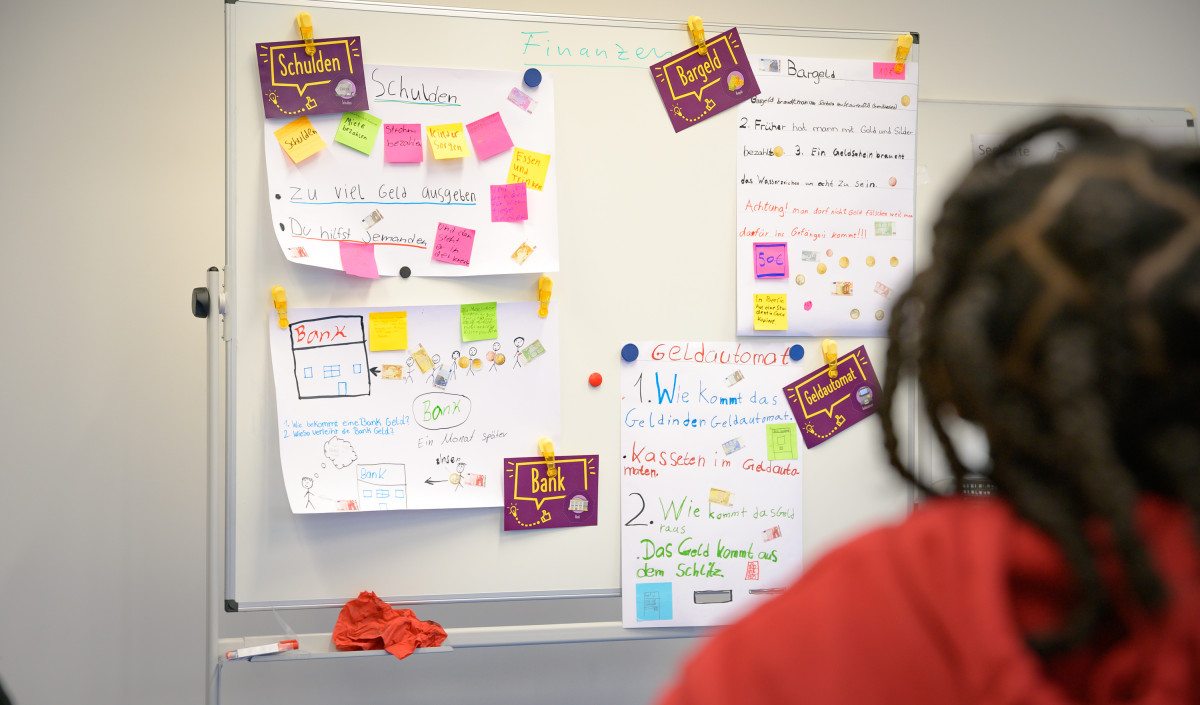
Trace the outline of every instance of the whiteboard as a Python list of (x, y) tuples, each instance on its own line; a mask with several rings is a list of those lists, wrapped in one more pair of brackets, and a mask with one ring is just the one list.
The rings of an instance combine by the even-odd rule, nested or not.
[[(619, 594), (620, 482), (620, 349), (632, 340), (734, 341), (735, 111), (730, 110), (676, 135), (650, 77), (649, 65), (688, 46), (683, 17), (676, 23), (331, 2), (298, 5), (245, 1), (227, 6), (227, 102), (226, 423), (226, 595), (241, 611), (279, 606), (337, 606), (366, 589), (394, 602), (479, 601), (535, 597), (610, 596)], [(271, 286), (285, 286), (290, 305), (299, 307), (410, 306), (536, 300), (538, 273), (501, 276), (364, 280), (286, 261), (272, 231), (263, 158), (263, 121), (253, 43), (294, 38), (296, 12), (310, 11), (317, 36), (361, 36), (366, 63), (516, 71), (532, 66), (554, 75), (560, 257), (551, 303), (559, 317), (562, 434), (554, 443), (559, 454), (600, 454), (599, 522), (595, 527), (505, 533), (497, 509), (462, 509), (315, 515), (292, 515), (281, 477), (267, 333)], [(908, 491), (887, 467), (878, 424), (871, 423), (804, 455), (804, 562), (870, 524), (904, 515), (910, 504)], [(897, 32), (853, 32), (738, 26), (748, 52), (884, 60), (893, 59)], [(885, 359), (883, 340), (838, 339), (842, 351), (864, 344), (874, 360)], [(819, 364), (819, 340), (794, 339), (806, 348), (801, 373)], [(911, 438), (911, 396), (903, 397), (899, 417), (904, 438)], [(733, 25), (705, 22), (707, 34), (723, 32)], [(588, 386), (592, 371), (605, 377), (600, 387)], [(537, 438), (528, 439), (529, 454), (536, 454)]]

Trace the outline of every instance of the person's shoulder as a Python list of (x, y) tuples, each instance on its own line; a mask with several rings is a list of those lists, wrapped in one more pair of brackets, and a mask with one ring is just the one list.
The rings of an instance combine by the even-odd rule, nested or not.
[[(811, 695), (811, 702), (886, 702), (896, 684), (923, 685), (915, 691), (946, 698), (954, 679), (947, 675), (956, 665), (972, 625), (973, 583), (996, 581), (1000, 540), (1013, 519), (1009, 508), (1000, 502), (946, 498), (929, 502), (898, 523), (871, 530), (826, 553), (781, 595), (716, 633), (691, 662), (686, 673), (696, 674), (724, 670), (753, 676), (755, 701), (768, 702), (788, 692)], [(739, 697), (746, 694), (711, 689), (698, 699), (686, 683), (679, 683), (675, 702), (721, 702), (720, 697)], [(872, 672), (870, 679), (861, 677), (865, 668)]]

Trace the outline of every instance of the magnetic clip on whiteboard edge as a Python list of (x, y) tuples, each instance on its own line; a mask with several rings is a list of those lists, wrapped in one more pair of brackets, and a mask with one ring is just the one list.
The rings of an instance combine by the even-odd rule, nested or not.
[(281, 286), (274, 286), (271, 290), (271, 294), (275, 309), (278, 315), (278, 321), (280, 328), (286, 328), (290, 325), (287, 316), (287, 305), (285, 289)]
[(707, 49), (702, 19), (701, 17), (693, 15), (688, 18), (687, 23), (688, 31), (692, 41), (695, 45), (701, 55), (707, 56)]
[(821, 347), (825, 363), (828, 367), (828, 374), (831, 379), (836, 379), (838, 366), (837, 362), (838, 358), (837, 348), (837, 344), (834, 340), (826, 339), (821, 342)]
[(547, 466), (547, 473), (549, 477), (557, 477), (558, 473), (555, 463), (555, 455), (552, 441), (546, 437), (541, 437), (538, 443), (538, 449), (545, 461)]
[(914, 41), (913, 34), (906, 34), (901, 36), (897, 39), (894, 72), (898, 74), (903, 73), (905, 64)]
[(310, 56), (314, 55), (316, 50), (313, 40), (314, 35), (311, 16), (309, 12), (299, 12), (296, 18), (296, 22), (301, 36), (305, 44), (305, 51)]

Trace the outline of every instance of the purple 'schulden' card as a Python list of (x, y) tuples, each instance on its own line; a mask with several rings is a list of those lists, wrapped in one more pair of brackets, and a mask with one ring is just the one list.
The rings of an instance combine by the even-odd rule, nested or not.
[(597, 524), (598, 475), (598, 455), (559, 456), (555, 460), (555, 473), (550, 472), (545, 459), (540, 456), (509, 458), (504, 459), (504, 527), (505, 531), (580, 526), (593, 526)]
[(860, 346), (837, 360), (836, 376), (830, 378), (828, 365), (822, 365), (819, 369), (784, 387), (783, 391), (798, 425), (806, 447), (811, 449), (873, 414), (880, 390), (878, 381), (864, 347)]
[(705, 40), (707, 54), (701, 54), (698, 47), (694, 46), (651, 67), (652, 74), (674, 129), (678, 132), (759, 94), (760, 90), (736, 28)]
[(269, 118), (293, 118), (309, 115), (369, 110), (359, 36), (313, 40), (314, 54), (308, 55), (304, 41), (297, 40), (256, 44), (265, 116)]

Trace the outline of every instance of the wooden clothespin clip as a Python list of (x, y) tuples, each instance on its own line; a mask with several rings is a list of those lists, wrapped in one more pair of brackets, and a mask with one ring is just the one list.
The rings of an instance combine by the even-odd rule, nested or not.
[(311, 15), (307, 12), (299, 12), (296, 19), (301, 37), (305, 44), (305, 51), (310, 56), (314, 55), (316, 50), (313, 40), (313, 29)]
[(702, 20), (699, 16), (690, 16), (687, 21), (688, 31), (692, 41), (701, 55), (707, 55), (707, 49), (704, 30)]
[(271, 294), (279, 320), (278, 320), (280, 328), (286, 328), (290, 325), (287, 316), (287, 304), (285, 291), (282, 286), (274, 286), (271, 290)]
[(538, 450), (542, 455), (546, 463), (547, 469), (547, 473), (549, 477), (557, 477), (558, 473), (555, 463), (555, 455), (552, 441), (549, 438), (543, 437), (538, 441)]
[(901, 75), (904, 71), (904, 67), (912, 46), (914, 39), (911, 34), (905, 34), (898, 38), (897, 41), (894, 72)]
[(549, 310), (549, 301), (551, 297), (552, 285), (552, 281), (550, 277), (542, 275), (539, 279), (538, 288), (539, 286), (538, 297), (540, 304), (538, 313), (539, 317), (545, 318), (548, 314)]
[(830, 339), (824, 339), (821, 345), (823, 355), (825, 362), (828, 366), (828, 374), (831, 379), (837, 379), (838, 359), (837, 346), (836, 342)]

